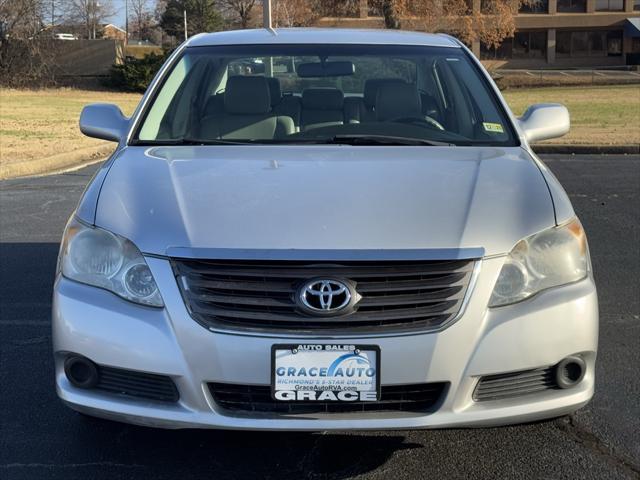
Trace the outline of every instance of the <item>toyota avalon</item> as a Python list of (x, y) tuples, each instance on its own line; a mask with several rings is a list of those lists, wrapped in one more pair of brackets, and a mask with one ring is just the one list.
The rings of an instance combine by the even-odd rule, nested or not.
[(79, 128), (88, 136), (117, 142), (117, 149), (95, 174), (67, 225), (61, 247), (54, 290), (53, 337), (57, 394), (69, 407), (89, 415), (156, 427), (285, 430), (392, 429), (497, 425), (530, 421), (567, 414), (586, 404), (593, 395), (598, 328), (597, 298), (584, 230), (559, 182), (531, 150), (532, 143), (566, 134), (570, 115), (561, 104), (537, 104), (516, 119), (488, 74), (462, 43), (450, 36), (391, 31), (282, 29), (200, 34), (189, 39), (168, 58), (130, 119), (114, 105), (95, 104), (84, 107)]

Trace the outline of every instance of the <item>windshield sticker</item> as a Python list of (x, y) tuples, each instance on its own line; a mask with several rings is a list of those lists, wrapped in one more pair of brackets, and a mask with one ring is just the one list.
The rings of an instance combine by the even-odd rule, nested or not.
[(485, 131), (492, 133), (504, 133), (504, 131), (503, 126), (499, 123), (497, 123), (483, 122), (483, 126)]

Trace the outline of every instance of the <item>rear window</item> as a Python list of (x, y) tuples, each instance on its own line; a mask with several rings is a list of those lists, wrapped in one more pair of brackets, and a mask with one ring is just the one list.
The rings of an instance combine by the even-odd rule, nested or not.
[(161, 81), (161, 85), (146, 107), (133, 142), (138, 144), (203, 143), (330, 143), (332, 139), (348, 137), (388, 137), (402, 143), (402, 139), (459, 145), (518, 145), (508, 117), (479, 69), (464, 50), (455, 48), (416, 46), (362, 45), (324, 45), (261, 45), (190, 47), (178, 58)]

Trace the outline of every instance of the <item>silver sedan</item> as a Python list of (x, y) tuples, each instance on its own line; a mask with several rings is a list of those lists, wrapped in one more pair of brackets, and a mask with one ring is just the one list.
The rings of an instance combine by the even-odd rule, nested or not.
[(100, 417), (150, 426), (277, 430), (392, 429), (496, 425), (529, 421), (567, 414), (586, 404), (593, 395), (598, 331), (598, 306), (585, 233), (561, 185), (531, 150), (530, 144), (567, 133), (570, 114), (559, 104), (537, 104), (515, 119), (486, 71), (462, 44), (450, 36), (391, 31), (281, 29), (203, 34), (189, 39), (167, 60), (131, 118), (125, 118), (116, 106), (100, 104), (85, 106), (79, 124), (86, 135), (118, 142), (117, 149), (92, 180), (67, 225), (60, 253), (53, 305), (54, 352), (57, 394), (70, 408)]

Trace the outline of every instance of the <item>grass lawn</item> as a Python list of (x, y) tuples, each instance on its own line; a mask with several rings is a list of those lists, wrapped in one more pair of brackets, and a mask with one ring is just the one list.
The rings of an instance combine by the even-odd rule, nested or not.
[(140, 98), (140, 94), (117, 93), (101, 91), (89, 91), (61, 88), (62, 89), (27, 90), (0, 89), (0, 165), (18, 163), (82, 149), (98, 148), (104, 141), (89, 138), (81, 134), (78, 127), (79, 116), (84, 105), (93, 102), (117, 103), (126, 115), (131, 115)]
[(535, 103), (556, 102), (567, 106), (571, 116), (571, 130), (568, 135), (551, 141), (553, 143), (580, 144), (640, 144), (640, 85), (631, 85), (579, 87), (554, 87), (530, 89), (514, 89), (503, 92), (514, 114), (521, 115), (528, 105)]
[[(83, 105), (93, 102), (106, 102), (118, 104), (126, 115), (131, 115), (141, 96), (137, 94), (79, 90), (62, 88), (36, 91), (0, 89), (0, 166), (31, 161), (77, 150), (89, 150), (106, 145), (103, 141), (91, 139), (82, 135), (78, 128), (79, 115)], [(519, 116), (528, 105), (538, 102), (558, 102), (566, 104), (570, 110), (572, 121), (572, 130), (570, 134), (553, 142), (560, 143), (587, 144), (640, 144), (640, 85), (621, 85), (616, 86), (571, 87), (506, 90), (505, 96), (515, 114)]]

